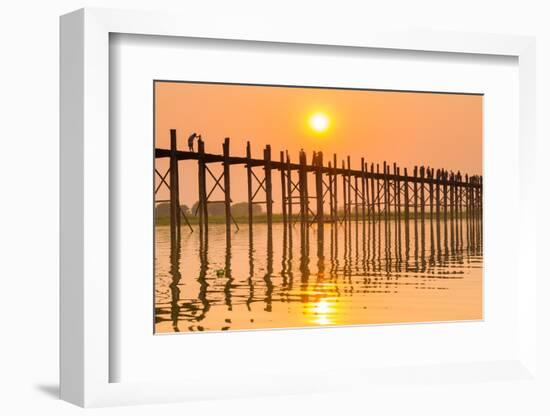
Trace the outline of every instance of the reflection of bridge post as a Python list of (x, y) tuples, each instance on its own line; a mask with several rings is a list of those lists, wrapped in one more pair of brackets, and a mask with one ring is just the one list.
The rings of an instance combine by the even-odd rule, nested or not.
[(233, 310), (232, 309), (232, 297), (231, 292), (233, 279), (232, 276), (231, 262), (232, 254), (231, 248), (232, 248), (231, 242), (230, 229), (226, 234), (226, 240), (225, 263), (225, 268), (224, 272), (227, 279), (226, 283), (224, 287), (225, 301), (229, 311)]
[(197, 317), (197, 321), (200, 321), (205, 318), (206, 315), (210, 308), (210, 302), (207, 297), (208, 284), (207, 281), (207, 274), (209, 265), (208, 260), (208, 236), (209, 235), (205, 234), (204, 238), (200, 238), (199, 253), (200, 263), (200, 267), (198, 281), (200, 286), (199, 290), (198, 299), (202, 302), (203, 308), (201, 315)]
[(180, 264), (181, 250), (180, 241), (176, 240), (172, 241), (170, 253), (170, 273), (172, 280), (169, 286), (171, 294), (171, 312), (172, 326), (175, 332), (179, 332), (178, 323), (180, 310), (181, 308), (179, 304), (180, 294), (179, 282), (181, 281)]
[(301, 227), (300, 252), (300, 264), (302, 301), (307, 303), (309, 299), (307, 292), (310, 271), (309, 270), (309, 238), (307, 234), (309, 233), (309, 228), (306, 223), (306, 225)]
[(248, 258), (249, 262), (249, 270), (248, 277), (249, 293), (246, 304), (248, 311), (251, 311), (251, 305), (254, 299), (254, 246), (252, 229), (250, 227), (249, 236)]

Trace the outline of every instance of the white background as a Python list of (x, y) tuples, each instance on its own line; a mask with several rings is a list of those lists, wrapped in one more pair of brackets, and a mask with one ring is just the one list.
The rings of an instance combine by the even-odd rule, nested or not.
[[(156, 1), (53, 1), (23, 1), (3, 4), (0, 13), (1, 64), (0, 139), (3, 145), (0, 152), (1, 194), (0, 260), (2, 335), (0, 346), (0, 411), (5, 414), (74, 414), (83, 410), (57, 400), (58, 340), (58, 15), (83, 6), (149, 8), (188, 11), (191, 20), (194, 13), (222, 13), (229, 19), (235, 14), (266, 16), (281, 22), (282, 29), (289, 24), (302, 25), (341, 24), (430, 28), (448, 30), (537, 35), (539, 170), (539, 177), (543, 177), (549, 148), (542, 138), (550, 136), (549, 124), (545, 119), (550, 112), (550, 29), (544, 1), (494, 1), (464, 0), (459, 2), (418, 0), (414, 1), (301, 2), (280, 0), (268, 3), (255, 1), (208, 2)], [(356, 413), (397, 414), (405, 402), (409, 414), (549, 414), (549, 405), (542, 395), (550, 390), (548, 385), (545, 391), (503, 383), (482, 386), (465, 384), (432, 386), (430, 392), (440, 391), (438, 395), (426, 396), (423, 387), (402, 389), (392, 386), (372, 397), (367, 392), (353, 396), (345, 392), (317, 395), (166, 405), (154, 409), (149, 406), (94, 410), (101, 414), (148, 414), (155, 412), (218, 414), (313, 414)], [(548, 375), (549, 327), (549, 283), (544, 281), (539, 287), (540, 364)], [(541, 181), (539, 249), (547, 248), (548, 218), (545, 206), (549, 185)], [(540, 268), (548, 254), (541, 250)]]

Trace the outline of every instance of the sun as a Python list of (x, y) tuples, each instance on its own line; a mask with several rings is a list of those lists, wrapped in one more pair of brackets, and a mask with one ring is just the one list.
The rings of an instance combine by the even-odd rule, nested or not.
[(309, 124), (312, 130), (318, 133), (322, 133), (326, 131), (329, 127), (330, 123), (329, 117), (324, 113), (318, 112), (319, 113), (315, 113), (310, 117), (309, 122)]

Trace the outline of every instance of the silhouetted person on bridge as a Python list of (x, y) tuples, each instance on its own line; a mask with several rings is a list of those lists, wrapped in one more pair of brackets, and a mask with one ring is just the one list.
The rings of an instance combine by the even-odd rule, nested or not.
[(194, 142), (196, 138), (200, 140), (201, 139), (201, 135), (197, 135), (196, 133), (193, 133), (189, 136), (188, 141), (189, 150), (194, 153)]

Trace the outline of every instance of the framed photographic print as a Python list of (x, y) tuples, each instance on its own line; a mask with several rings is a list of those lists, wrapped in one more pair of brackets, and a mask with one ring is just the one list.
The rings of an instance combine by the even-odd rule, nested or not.
[(228, 22), (203, 26), (200, 18), (182, 28), (180, 15), (86, 9), (61, 17), (61, 250), (61, 396), (83, 407), (291, 393), (393, 388), (406, 388), (413, 383), (437, 383), (532, 380), (535, 369), (536, 325), (534, 246), (536, 217), (526, 214), (533, 200), (534, 138), (534, 40), (526, 37), (467, 34), (385, 33), (372, 29), (354, 33), (314, 29), (306, 35), (298, 28), (281, 29), (275, 24), (244, 23), (237, 35)]
[(163, 333), (437, 321), (482, 320), (482, 94), (439, 93), (286, 86), (158, 81), (154, 81), (155, 129), (155, 333)]

